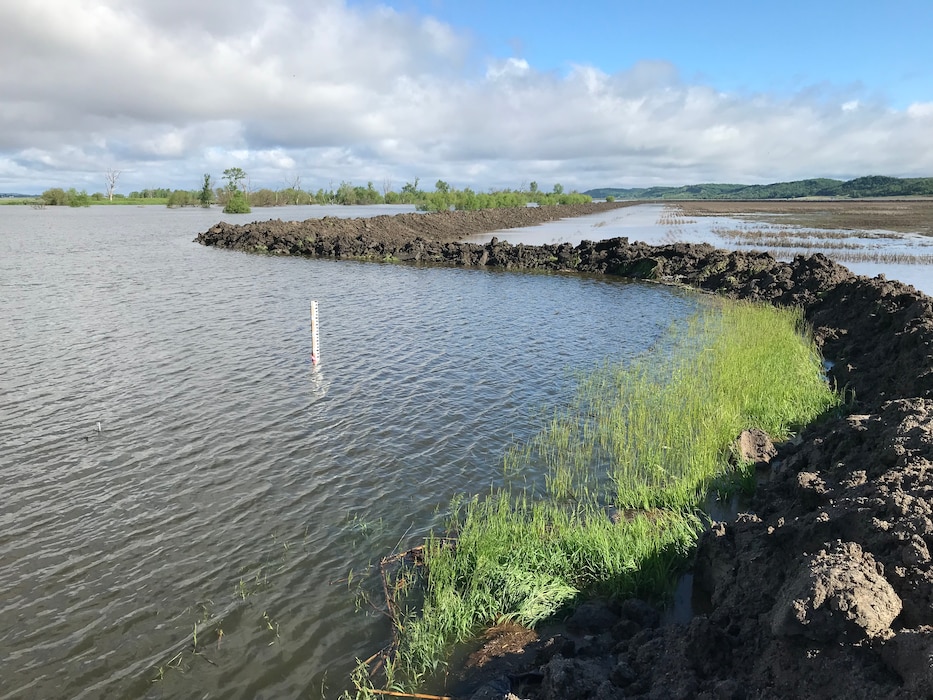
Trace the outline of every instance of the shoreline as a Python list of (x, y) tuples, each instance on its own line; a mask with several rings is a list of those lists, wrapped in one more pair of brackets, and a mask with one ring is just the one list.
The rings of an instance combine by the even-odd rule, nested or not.
[[(513, 679), (512, 689), (523, 697), (878, 697), (917, 697), (933, 686), (933, 556), (933, 299), (900, 282), (858, 276), (820, 254), (779, 262), (766, 253), (732, 253), (705, 245), (650, 246), (620, 238), (577, 245), (514, 246), (494, 239), (485, 245), (462, 243), (453, 237), (514, 227), (500, 224), (481, 232), (456, 227), (466, 214), (488, 225), (523, 218), (514, 210), (413, 215), (425, 227), (416, 233), (395, 217), (377, 217), (342, 226), (332, 219), (214, 226), (196, 239), (203, 244), (246, 251), (342, 259), (385, 260), (521, 270), (532, 269), (610, 274), (682, 285), (735, 298), (801, 307), (825, 358), (834, 362), (827, 375), (852, 399), (847, 415), (807, 427), (796, 442), (781, 444), (769, 467), (770, 479), (756, 490), (750, 510), (730, 522), (717, 522), (700, 540), (694, 568), (694, 593), (707, 600), (709, 608), (686, 624), (661, 626), (657, 610), (642, 601), (583, 604), (558, 632), (496, 656), (472, 673), (475, 697), (498, 697), (482, 679), (496, 675)], [(564, 219), (574, 207), (558, 207)]]

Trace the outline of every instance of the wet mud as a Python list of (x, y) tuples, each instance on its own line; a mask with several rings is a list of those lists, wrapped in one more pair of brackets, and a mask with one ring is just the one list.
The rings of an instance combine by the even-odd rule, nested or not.
[(578, 245), (514, 246), (494, 240), (486, 245), (458, 243), (456, 224), (434, 237), (427, 231), (404, 240), (399, 228), (381, 236), (375, 219), (363, 233), (326, 235), (326, 223), (305, 227), (272, 222), (239, 227), (220, 224), (198, 238), (201, 243), (245, 250), (339, 258), (385, 259), (467, 266), (576, 271), (619, 275), (685, 285), (729, 297), (802, 307), (825, 357), (833, 362), (828, 375), (848, 397), (847, 409), (805, 429), (794, 441), (767, 448), (770, 477), (759, 486), (746, 512), (727, 522), (715, 522), (700, 540), (693, 568), (694, 596), (707, 602), (702, 611), (685, 624), (663, 624), (659, 609), (644, 601), (588, 601), (555, 626), (534, 633), (506, 629), (489, 633), (479, 651), (454, 672), (456, 697), (591, 698), (933, 698), (933, 311), (933, 299), (900, 282), (858, 276), (820, 254), (779, 262), (766, 253), (727, 252), (705, 245), (648, 246), (622, 238)]

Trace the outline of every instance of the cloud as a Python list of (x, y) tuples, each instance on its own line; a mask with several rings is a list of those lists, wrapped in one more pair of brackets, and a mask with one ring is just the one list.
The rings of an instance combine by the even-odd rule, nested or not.
[(100, 174), (110, 166), (126, 171), (123, 186), (196, 186), (202, 172), (238, 165), (249, 171), (254, 184), (276, 186), (292, 173), (317, 186), (339, 181), (445, 179), (456, 185), (497, 186), (550, 178), (570, 187), (711, 181), (761, 182), (815, 176), (847, 177), (864, 174), (923, 175), (933, 174), (933, 149), (921, 147), (933, 132), (933, 106), (919, 102), (902, 111), (886, 107), (857, 87), (812, 86), (786, 98), (763, 93), (731, 94), (682, 80), (677, 67), (665, 61), (644, 61), (612, 75), (588, 65), (573, 65), (563, 74), (540, 71), (523, 58), (475, 61), (475, 48), (465, 35), (434, 19), (376, 5), (356, 7), (339, 0), (298, 1), (214, 0), (192, 4), (182, 0), (47, 0), (42, 3), (3, 3), (0, 13), (0, 189), (41, 189), (54, 185), (99, 187)]

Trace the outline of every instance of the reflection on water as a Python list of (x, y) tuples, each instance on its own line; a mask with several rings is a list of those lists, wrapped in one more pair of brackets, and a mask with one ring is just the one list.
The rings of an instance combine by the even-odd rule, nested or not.
[[(574, 371), (643, 351), (702, 301), (680, 290), (594, 278), (252, 256), (201, 247), (191, 240), (218, 219), (219, 212), (154, 208), (31, 209), (2, 207), (0, 216), (0, 499), (0, 651), (4, 662), (0, 698), (197, 697), (318, 697), (326, 684), (335, 697), (357, 657), (365, 658), (388, 643), (387, 620), (358, 598), (360, 583), (376, 602), (379, 588), (365, 572), (386, 553), (413, 545), (444, 518), (445, 506), (456, 493), (477, 493), (501, 482), (501, 457), (510, 442), (530, 437), (554, 406), (570, 398)], [(319, 300), (322, 364), (310, 363), (309, 300)], [(298, 218), (322, 212), (291, 209), (253, 214)], [(341, 214), (374, 213), (343, 208)]]

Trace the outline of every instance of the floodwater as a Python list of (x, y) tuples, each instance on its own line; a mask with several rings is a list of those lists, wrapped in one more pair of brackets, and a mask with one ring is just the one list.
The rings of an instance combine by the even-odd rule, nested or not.
[[(672, 322), (689, 316), (703, 300), (689, 292), (653, 285), (597, 278), (255, 256), (203, 247), (191, 241), (218, 220), (379, 214), (386, 208), (295, 208), (227, 218), (217, 210), (116, 207), (36, 209), (0, 206), (0, 652), (0, 698), (265, 698), (337, 696), (357, 658), (367, 658), (390, 641), (389, 623), (378, 613), (379, 587), (369, 567), (383, 556), (416, 545), (444, 520), (446, 506), (454, 495), (481, 493), (501, 481), (501, 458), (511, 442), (531, 437), (552, 409), (571, 397), (574, 372), (608, 359), (622, 361), (656, 343)], [(309, 301), (319, 301), (322, 363), (310, 365)]]
[[(758, 223), (751, 217), (693, 217), (672, 216), (672, 210), (661, 204), (645, 204), (612, 210), (594, 216), (563, 220), (547, 226), (515, 229), (494, 234), (501, 240), (536, 245), (567, 241), (576, 244), (584, 240), (598, 240), (623, 236), (653, 245), (664, 245), (677, 242), (704, 243), (732, 250), (759, 250), (763, 246), (737, 241), (721, 234), (724, 230), (760, 230), (765, 233), (790, 230), (770, 223)], [(933, 262), (933, 238), (915, 234), (903, 234), (886, 231), (855, 231), (798, 229), (801, 235), (796, 239), (807, 244), (806, 248), (795, 249), (790, 247), (771, 250), (778, 259), (790, 260), (795, 254), (821, 253), (838, 261), (857, 274), (871, 276), (881, 275), (910, 284), (929, 295), (933, 295), (933, 264), (915, 264), (866, 261), (850, 262), (843, 254), (869, 258), (876, 254), (892, 256), (925, 258)], [(845, 237), (830, 240), (828, 245), (820, 247), (820, 236), (833, 234)], [(475, 242), (487, 242), (491, 235), (482, 235), (466, 239)]]
[[(202, 247), (191, 240), (218, 220), (372, 215), (411, 210), (397, 207), (301, 207), (227, 217), (216, 210), (113, 207), (31, 209), (0, 206), (0, 449), (0, 698), (337, 697), (357, 657), (366, 658), (388, 643), (391, 629), (377, 609), (381, 591), (370, 566), (383, 556), (417, 545), (432, 528), (441, 527), (451, 497), (482, 492), (501, 482), (501, 459), (509, 444), (529, 438), (572, 393), (574, 372), (608, 359), (622, 362), (658, 342), (670, 324), (691, 314), (704, 299), (683, 290), (611, 279), (256, 256)], [(496, 234), (501, 239), (534, 243), (626, 236), (655, 243), (683, 240), (717, 242), (710, 219), (671, 228), (658, 206), (647, 205)], [(931, 291), (930, 266), (886, 266), (875, 270)], [(319, 301), (322, 363), (310, 364), (309, 301)]]

